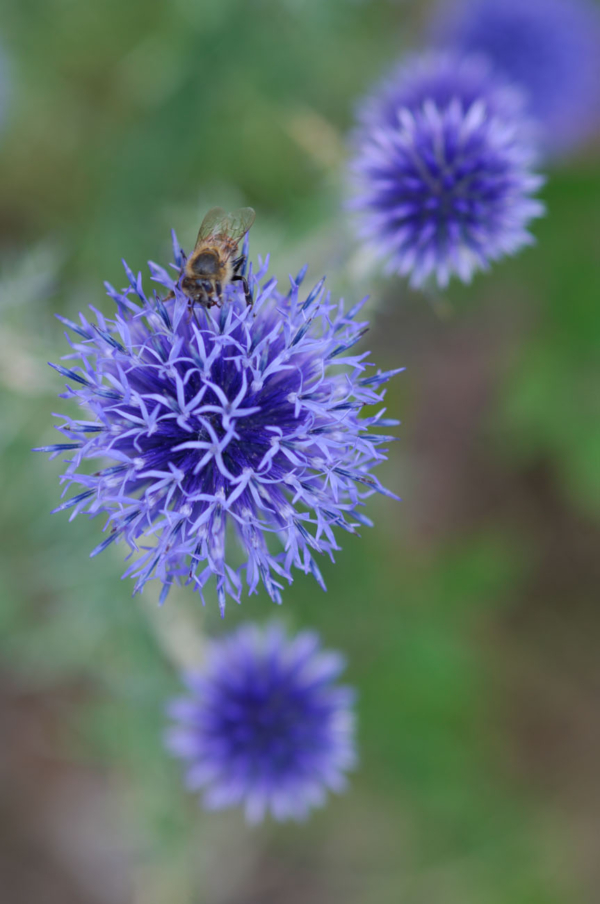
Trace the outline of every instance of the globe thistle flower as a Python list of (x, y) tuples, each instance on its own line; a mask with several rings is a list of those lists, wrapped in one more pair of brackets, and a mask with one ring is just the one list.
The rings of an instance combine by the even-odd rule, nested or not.
[(173, 702), (168, 709), (175, 724), (167, 734), (167, 749), (187, 762), (187, 786), (192, 790), (203, 789), (203, 805), (210, 810), (244, 805), (247, 821), (257, 823), (269, 812), (277, 820), (302, 820), (311, 808), (323, 805), (328, 791), (341, 792), (346, 785), (345, 772), (355, 764), (353, 690), (335, 683), (345, 665), (341, 655), (322, 650), (317, 634), (303, 631), (290, 641), (280, 626), (245, 625), (220, 641), (211, 643), (206, 663), (198, 673), (185, 676), (191, 696)]
[(442, 0), (434, 17), (433, 34), (438, 41), (463, 53), (478, 52), (486, 55), (496, 68), (521, 87), (528, 97), (530, 114), (538, 119), (543, 129), (543, 140), (547, 151), (564, 152), (576, 146), (598, 127), (600, 120), (600, 14), (596, 6), (587, 0), (452, 0)]
[(433, 100), (439, 108), (446, 108), (457, 97), (465, 109), (469, 109), (474, 103), (483, 98), (490, 114), (509, 120), (520, 119), (522, 124), (531, 128), (524, 115), (525, 101), (522, 91), (497, 76), (488, 61), (481, 55), (458, 56), (447, 52), (428, 52), (413, 57), (396, 65), (381, 81), (375, 90), (358, 104), (358, 121), (364, 129), (378, 128), (386, 125), (393, 128), (398, 126), (398, 111), (405, 106), (414, 111), (422, 108), (426, 100)]
[(544, 207), (530, 196), (544, 181), (531, 171), (535, 158), (533, 130), (522, 114), (522, 99), (516, 90), (496, 77), (482, 58), (457, 59), (447, 55), (418, 58), (395, 70), (360, 107), (351, 170), (355, 195), (350, 205), (360, 214), (360, 234), (377, 256), (388, 258), (388, 271), (410, 276), (412, 286), (420, 286), (430, 279), (445, 287), (453, 274), (468, 282), (476, 269), (487, 269), (491, 262), (534, 241), (526, 228), (532, 218), (542, 215)]
[[(152, 278), (175, 297), (167, 300), (145, 294), (141, 277), (126, 269), (130, 285), (121, 292), (107, 285), (118, 310), (112, 319), (95, 310), (95, 324), (81, 314), (79, 324), (59, 317), (73, 335), (69, 357), (80, 363), (72, 366), (52, 365), (70, 381), (63, 398), (75, 398), (90, 414), (78, 420), (66, 416), (58, 427), (66, 441), (39, 449), (52, 454), (71, 453), (62, 482), (78, 490), (54, 511), (107, 515), (107, 536), (92, 553), (92, 557), (121, 538), (135, 555), (126, 573), (136, 578), (134, 594), (152, 577), (163, 581), (162, 602), (174, 581), (188, 583), (201, 594), (213, 575), (222, 613), (227, 595), (240, 602), (243, 575), (252, 594), (262, 582), (272, 600), (280, 604), (283, 579), (291, 583), (293, 566), (311, 574), (325, 587), (313, 553), (333, 554), (337, 548), (334, 527), (353, 533), (371, 523), (362, 510), (366, 498), (377, 491), (395, 498), (369, 471), (387, 456), (381, 446), (392, 438), (370, 430), (399, 423), (383, 418), (384, 410), (361, 418), (361, 408), (381, 402), (391, 372), (373, 371), (368, 352), (352, 352), (368, 326), (356, 320), (364, 301), (345, 312), (343, 302), (333, 303), (320, 282), (301, 298), (305, 267), (283, 295), (266, 275), (266, 264), (248, 278), (256, 299), (253, 308), (247, 307), (238, 283), (226, 286), (223, 306), (207, 310), (196, 304), (193, 318), (179, 284), (163, 268), (151, 263)], [(183, 255), (175, 239), (176, 270), (182, 267)]]

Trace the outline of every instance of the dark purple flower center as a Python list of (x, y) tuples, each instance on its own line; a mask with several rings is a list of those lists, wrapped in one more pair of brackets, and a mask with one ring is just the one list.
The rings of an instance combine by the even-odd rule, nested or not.
[(331, 742), (328, 736), (330, 708), (311, 691), (297, 686), (291, 677), (285, 674), (269, 675), (265, 672), (256, 672), (243, 686), (228, 689), (219, 702), (218, 710), (213, 713), (208, 733), (222, 745), (224, 755), (232, 760), (242, 760), (251, 772), (259, 772), (268, 769), (268, 775), (283, 774), (288, 771), (299, 771), (307, 758), (313, 758)]
[[(204, 379), (195, 361), (178, 361), (161, 369), (156, 368), (154, 359), (146, 352), (147, 367), (137, 365), (129, 374), (131, 388), (143, 396), (154, 394), (164, 399), (164, 414), (168, 414), (170, 405), (175, 415), (181, 408), (174, 371), (183, 385), (184, 401), (186, 407), (205, 389), (198, 401), (183, 418), (174, 416), (159, 419), (153, 431), (117, 439), (113, 447), (136, 460), (136, 470), (143, 475), (128, 482), (128, 491), (134, 493), (151, 484), (156, 478), (143, 478), (144, 471), (166, 471), (170, 464), (183, 473), (182, 487), (186, 494), (206, 492), (213, 495), (222, 486), (227, 497), (231, 489), (218, 468), (214, 458), (210, 458), (198, 473), (193, 473), (207, 450), (199, 448), (178, 449), (182, 444), (194, 441), (218, 448), (231, 428), (236, 432), (221, 451), (226, 469), (236, 478), (247, 468), (255, 471), (260, 465), (276, 433), (267, 429), (277, 427), (279, 436), (295, 429), (298, 423), (290, 396), (300, 388), (301, 375), (310, 372), (311, 362), (305, 360), (292, 370), (280, 371), (267, 376), (262, 385), (254, 388), (252, 373), (246, 373), (246, 391), (240, 401), (238, 397), (243, 387), (244, 375), (232, 359), (240, 353), (232, 341), (230, 351), (225, 345), (211, 369), (210, 382), (218, 387), (227, 399), (227, 404)], [(270, 472), (275, 479), (283, 477), (290, 469), (289, 461), (280, 451), (272, 458)], [(126, 416), (123, 424), (127, 429), (127, 416), (134, 418), (139, 415), (139, 408), (121, 405), (117, 407)], [(214, 341), (213, 334), (206, 331), (202, 336), (208, 348)], [(269, 361), (279, 351), (275, 342), (269, 349)], [(236, 416), (236, 409), (254, 409), (251, 414)], [(166, 356), (168, 350), (165, 344), (162, 350)]]

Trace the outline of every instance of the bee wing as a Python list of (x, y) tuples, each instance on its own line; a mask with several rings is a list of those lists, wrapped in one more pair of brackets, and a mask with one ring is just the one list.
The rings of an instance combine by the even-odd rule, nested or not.
[(224, 209), (220, 207), (214, 207), (207, 212), (201, 224), (196, 241), (196, 245), (212, 236), (223, 234), (227, 232), (228, 215)]
[(237, 242), (251, 227), (255, 218), (255, 212), (251, 207), (242, 208), (228, 214), (223, 208), (215, 207), (208, 211), (201, 224), (195, 246), (212, 237), (224, 237)]
[(226, 232), (230, 239), (237, 241), (245, 235), (251, 227), (255, 218), (255, 211), (250, 207), (245, 207), (232, 212), (227, 217), (227, 223)]

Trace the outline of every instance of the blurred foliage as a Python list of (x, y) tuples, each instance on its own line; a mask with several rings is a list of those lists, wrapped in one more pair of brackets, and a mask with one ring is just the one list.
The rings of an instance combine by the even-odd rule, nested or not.
[[(44, 365), (66, 352), (55, 310), (70, 316), (90, 303), (110, 311), (101, 281), (122, 285), (121, 257), (135, 269), (168, 256), (171, 227), (189, 247), (205, 207), (249, 203), (258, 210), (251, 251), (271, 252), (278, 277), (308, 261), (315, 279), (323, 269), (354, 301), (367, 281), (352, 247), (341, 206), (345, 138), (356, 99), (393, 59), (417, 42), (424, 9), (420, 3), (298, 0), (104, 0), (2, 0), (2, 43), (9, 55), (10, 105), (0, 142), (0, 448), (4, 475), (0, 527), (0, 653), (3, 669), (27, 691), (66, 699), (61, 756), (111, 770), (143, 904), (244, 901), (257, 864), (275, 862), (311, 875), (306, 898), (351, 901), (463, 904), (556, 904), (574, 900), (582, 885), (573, 865), (554, 866), (564, 844), (559, 815), (515, 768), (509, 697), (502, 679), (511, 665), (495, 642), (507, 618), (525, 604), (544, 540), (516, 505), (500, 502), (475, 518), (454, 516), (435, 540), (416, 535), (411, 519), (423, 504), (414, 488), (424, 478), (414, 429), (425, 379), (423, 357), (434, 341), (445, 355), (445, 331), (476, 322), (481, 310), (500, 311), (512, 330), (507, 348), (498, 341), (500, 362), (483, 416), (471, 429), (469, 441), (503, 477), (501, 495), (512, 501), (530, 469), (547, 464), (563, 506), (596, 525), (600, 518), (600, 248), (600, 177), (593, 149), (552, 172), (544, 193), (550, 215), (536, 227), (539, 245), (466, 287), (451, 287), (452, 324), (440, 323), (427, 300), (372, 274), (372, 347), (382, 367), (412, 364), (388, 394), (388, 412), (407, 421), (382, 478), (409, 499), (404, 507), (378, 499), (370, 505), (377, 527), (359, 539), (345, 536), (336, 566), (326, 563), (327, 596), (301, 575), (287, 592), (280, 615), (292, 626), (316, 625), (328, 645), (348, 652), (350, 680), (358, 685), (362, 762), (350, 792), (305, 826), (246, 830), (237, 815), (202, 815), (180, 786), (179, 770), (162, 751), (163, 706), (177, 688), (176, 666), (199, 631), (226, 631), (244, 618), (269, 618), (274, 608), (262, 596), (228, 609), (224, 623), (183, 589), (158, 612), (153, 591), (132, 601), (119, 547), (89, 561), (101, 525), (48, 514), (57, 503), (60, 463), (29, 455), (31, 447), (52, 440), (50, 411), (68, 409), (55, 399), (61, 383)], [(455, 426), (442, 418), (433, 433), (433, 462), (442, 467)], [(225, 893), (230, 849), (238, 855), (237, 888)], [(476, 498), (482, 487), (453, 475), (457, 492)], [(437, 423), (438, 409), (422, 413)], [(592, 586), (573, 591), (593, 597)]]

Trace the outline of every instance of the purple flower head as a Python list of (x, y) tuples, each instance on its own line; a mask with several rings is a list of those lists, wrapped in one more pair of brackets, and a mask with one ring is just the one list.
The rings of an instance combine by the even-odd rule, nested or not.
[(360, 234), (377, 255), (388, 259), (388, 271), (410, 276), (411, 285), (418, 286), (432, 279), (444, 287), (453, 274), (468, 282), (475, 270), (488, 268), (489, 263), (534, 241), (527, 228), (531, 219), (544, 213), (542, 204), (530, 196), (544, 181), (531, 171), (535, 158), (531, 126), (521, 114), (521, 100), (517, 91), (496, 78), (481, 58), (454, 59), (442, 54), (415, 60), (395, 71), (360, 108), (352, 165), (355, 196), (351, 206), (361, 214)]
[(556, 152), (567, 150), (585, 139), (600, 123), (600, 14), (596, 6), (587, 0), (465, 0), (441, 0), (433, 26), (434, 36), (439, 42), (462, 52), (484, 53), (495, 67), (523, 89), (529, 101), (529, 113), (538, 119), (543, 129), (543, 141), (548, 150)]
[[(126, 574), (136, 577), (135, 593), (154, 576), (163, 582), (162, 600), (174, 581), (189, 583), (200, 593), (213, 574), (222, 613), (227, 594), (239, 602), (244, 574), (250, 594), (262, 583), (273, 600), (280, 603), (282, 581), (292, 582), (292, 566), (312, 575), (325, 587), (313, 553), (332, 554), (337, 548), (334, 527), (351, 532), (371, 523), (362, 511), (366, 497), (376, 492), (392, 496), (369, 471), (387, 456), (380, 446), (391, 439), (369, 429), (398, 424), (383, 417), (384, 410), (361, 418), (361, 408), (381, 402), (391, 372), (374, 371), (366, 353), (353, 351), (366, 329), (366, 323), (355, 321), (364, 301), (345, 312), (343, 302), (333, 303), (320, 281), (308, 294), (300, 295), (305, 267), (284, 296), (266, 276), (267, 263), (248, 278), (256, 299), (253, 308), (247, 307), (238, 284), (226, 286), (223, 306), (207, 310), (197, 304), (191, 318), (186, 297), (165, 269), (151, 263), (152, 278), (175, 296), (170, 300), (145, 294), (141, 279), (126, 268), (130, 284), (123, 292), (107, 287), (118, 308), (112, 320), (94, 309), (95, 324), (80, 315), (79, 324), (60, 318), (72, 333), (70, 358), (79, 363), (55, 368), (71, 382), (62, 398), (75, 398), (87, 411), (82, 420), (65, 417), (58, 428), (67, 441), (40, 449), (54, 455), (71, 452), (63, 479), (66, 491), (75, 485), (77, 492), (55, 509), (108, 515), (105, 538), (92, 555), (122, 538), (134, 554)], [(176, 270), (184, 259), (175, 241)]]
[(335, 683), (345, 665), (340, 654), (321, 650), (318, 634), (303, 631), (290, 641), (279, 626), (246, 625), (219, 641), (211, 644), (205, 667), (185, 679), (192, 696), (172, 703), (168, 709), (175, 725), (167, 734), (167, 748), (187, 762), (187, 786), (192, 790), (204, 789), (203, 805), (212, 810), (243, 805), (248, 822), (260, 822), (269, 811), (276, 820), (304, 819), (311, 808), (323, 805), (328, 790), (339, 792), (346, 786), (345, 772), (355, 765), (353, 690)]
[(458, 57), (450, 53), (424, 53), (399, 63), (382, 80), (374, 92), (360, 103), (358, 111), (359, 123), (366, 129), (388, 126), (393, 128), (398, 126), (398, 111), (405, 106), (412, 111), (422, 109), (424, 102), (431, 99), (439, 108), (447, 108), (455, 97), (468, 110), (475, 102), (483, 98), (490, 114), (506, 119), (524, 118), (525, 99), (521, 91), (498, 77), (484, 57), (480, 55)]

